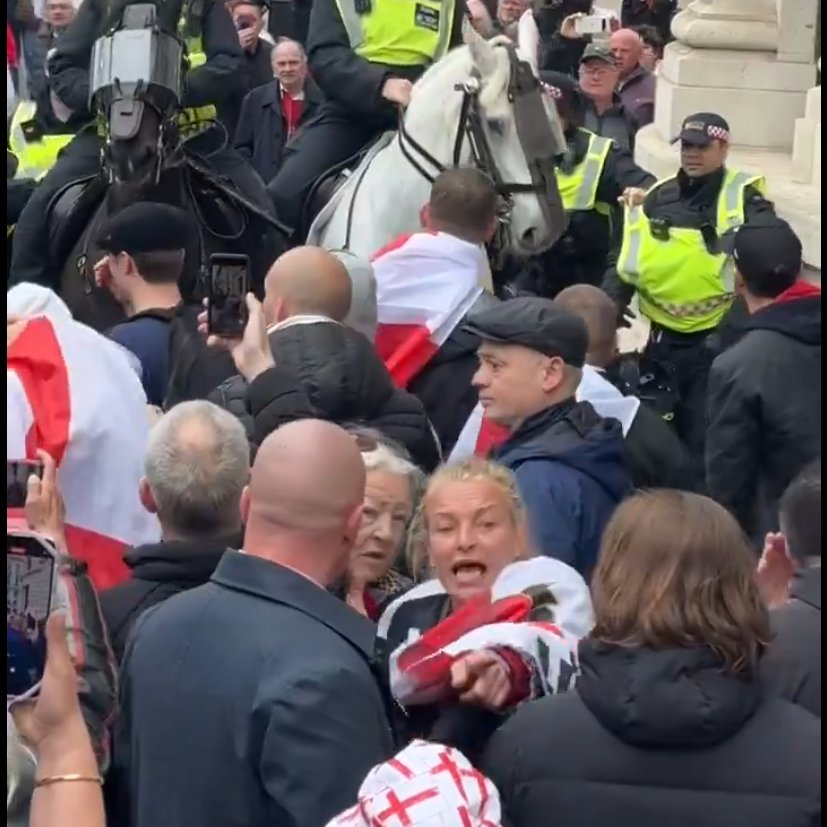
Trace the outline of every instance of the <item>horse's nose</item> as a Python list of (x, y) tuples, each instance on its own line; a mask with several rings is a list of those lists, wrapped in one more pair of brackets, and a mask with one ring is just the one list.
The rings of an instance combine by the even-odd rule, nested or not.
[(533, 250), (538, 247), (540, 239), (540, 234), (537, 227), (530, 227), (523, 231), (520, 237), (521, 246), (526, 250)]

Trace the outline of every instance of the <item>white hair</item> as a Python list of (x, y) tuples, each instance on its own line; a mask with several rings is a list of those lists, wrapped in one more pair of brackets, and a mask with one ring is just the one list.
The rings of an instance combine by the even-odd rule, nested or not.
[(151, 431), (145, 462), (145, 476), (156, 503), (159, 519), (165, 532), (183, 538), (210, 536), (214, 537), (237, 531), (240, 526), (239, 500), (249, 480), (250, 448), (243, 425), (234, 415), (209, 402), (200, 400), (182, 403), (174, 407), (160, 419)]
[(362, 458), (367, 472), (380, 471), (393, 475), (405, 477), (408, 481), (410, 488), (412, 505), (416, 506), (425, 484), (426, 477), (420, 468), (385, 442), (378, 442), (375, 449), (362, 453)]

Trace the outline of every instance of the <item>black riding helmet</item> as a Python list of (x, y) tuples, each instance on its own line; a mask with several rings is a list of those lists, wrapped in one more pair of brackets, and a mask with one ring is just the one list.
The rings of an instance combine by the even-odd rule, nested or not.
[(583, 124), (583, 98), (578, 82), (571, 76), (561, 72), (541, 70), (539, 76), (544, 93), (554, 100), (558, 114), (567, 121), (567, 133)]

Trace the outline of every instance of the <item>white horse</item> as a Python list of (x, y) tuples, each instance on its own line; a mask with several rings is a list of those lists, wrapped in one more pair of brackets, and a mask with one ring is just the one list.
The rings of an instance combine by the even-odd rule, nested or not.
[[(404, 119), (405, 131), (445, 169), (453, 165), (455, 143), (461, 120), (462, 86), (479, 78), (478, 104), (484, 120), (485, 137), (502, 181), (528, 186), (533, 182), (517, 132), (513, 107), (508, 95), (511, 68), (508, 50), (496, 44), (509, 42), (501, 37), (488, 42), (478, 38), (454, 50), (428, 70), (415, 85)], [(431, 184), (403, 154), (398, 132), (389, 143), (375, 154), (369, 154), (314, 222), (307, 242), (329, 249), (346, 248), (358, 256), (368, 259), (380, 248), (402, 233), (415, 232), (420, 228), (420, 209), (428, 201)], [(549, 226), (536, 192), (517, 192), (510, 196), (512, 204), (508, 221), (507, 247), (517, 255), (534, 255), (548, 248), (559, 236), (562, 229)], [(464, 139), (459, 165), (472, 165), (473, 159), (468, 139)], [(545, 107), (552, 129), (562, 135), (553, 107)], [(418, 162), (434, 176), (440, 171), (414, 153)], [(517, 53), (536, 71), (535, 54)]]

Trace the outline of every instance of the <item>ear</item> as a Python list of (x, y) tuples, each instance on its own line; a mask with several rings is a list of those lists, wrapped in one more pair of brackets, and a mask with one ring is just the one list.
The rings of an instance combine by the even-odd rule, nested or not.
[(146, 511), (151, 514), (157, 514), (157, 505), (152, 491), (146, 478), (145, 477), (140, 479), (139, 488), (139, 500)]
[(344, 544), (350, 549), (355, 543), (362, 523), (363, 509), (363, 505), (359, 504), (350, 514), (347, 519), (345, 525), (345, 532), (343, 538)]
[(420, 220), (420, 226), (424, 229), (428, 229), (430, 222), (430, 205), (427, 203), (422, 206), (419, 214)]
[(494, 49), (486, 40), (480, 38), (471, 41), (468, 46), (471, 56), (473, 65), (477, 70), (481, 77), (490, 77), (496, 72), (498, 65)]
[(135, 276), (139, 274), (136, 267), (135, 262), (131, 255), (123, 253), (125, 264), (125, 272), (127, 276)]
[(251, 499), (249, 486), (245, 486), (242, 492), (239, 505), (242, 525), (246, 526), (248, 522), (249, 512), (250, 514)]

